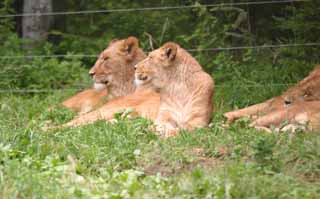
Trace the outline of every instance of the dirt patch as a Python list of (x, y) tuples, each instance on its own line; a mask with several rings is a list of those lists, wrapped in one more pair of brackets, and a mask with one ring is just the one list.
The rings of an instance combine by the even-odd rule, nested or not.
[(195, 168), (200, 168), (211, 169), (216, 167), (222, 163), (222, 159), (223, 155), (216, 157), (206, 157), (206, 151), (202, 148), (195, 147), (191, 149), (184, 152), (186, 156), (190, 157), (190, 161), (183, 161), (179, 160), (175, 161), (170, 161), (168, 160), (158, 152), (154, 152), (148, 155), (147, 161), (143, 160), (138, 161), (138, 166), (143, 169), (146, 175), (154, 175), (158, 173), (164, 176), (170, 176), (178, 174), (183, 172), (192, 170)]

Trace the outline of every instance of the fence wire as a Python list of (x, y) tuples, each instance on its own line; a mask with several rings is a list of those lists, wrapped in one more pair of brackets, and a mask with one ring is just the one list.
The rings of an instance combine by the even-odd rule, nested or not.
[[(0, 94), (3, 93), (45, 93), (61, 92), (68, 91), (79, 91), (84, 90), (90, 88), (81, 88), (77, 87), (79, 88), (71, 88), (53, 89), (0, 89)], [(245, 85), (241, 84), (241, 87), (250, 88), (254, 88), (271, 87), (269, 86), (276, 87), (286, 87), (295, 85), (295, 83), (274, 83), (272, 84), (247, 84)], [(233, 87), (238, 88), (237, 86), (227, 85), (215, 85), (215, 88), (228, 88)]]
[[(19, 17), (35, 17), (44, 16), (67, 15), (94, 14), (104, 13), (125, 12), (153, 11), (175, 10), (195, 8), (212, 7), (226, 7), (246, 5), (252, 5), (275, 4), (289, 3), (300, 2), (310, 2), (313, 0), (272, 0), (270, 1), (242, 2), (234, 3), (218, 3), (214, 4), (194, 5), (173, 6), (155, 7), (136, 8), (114, 9), (94, 10), (76, 11), (54, 12), (40, 13), (42, 12), (34, 13), (28, 13), (14, 14), (0, 15), (0, 18)], [(187, 51), (192, 52), (215, 51), (233, 50), (254, 49), (272, 48), (289, 47), (312, 46), (320, 46), (320, 43), (296, 43), (294, 44), (265, 45), (257, 46), (245, 46), (229, 47), (207, 48), (200, 49), (202, 48), (187, 49)], [(0, 59), (17, 59), (40, 58), (57, 58), (74, 57), (78, 57), (82, 58), (84, 57), (95, 58), (99, 55), (89, 54), (58, 54), (54, 55), (16, 55), (0, 56)], [(0, 89), (0, 93), (46, 93), (66, 91), (78, 91), (86, 88), (65, 88), (63, 89)], [(243, 87), (252, 88), (273, 86), (271, 87), (285, 87), (295, 85), (292, 83), (285, 83), (283, 84), (270, 84), (240, 85)], [(216, 85), (215, 88), (221, 88), (232, 87), (231, 85)]]
[(265, 1), (249, 2), (227, 3), (206, 4), (202, 5), (192, 5), (174, 6), (154, 7), (136, 8), (114, 9), (93, 10), (77, 11), (54, 12), (50, 12), (42, 13), (41, 12), (35, 13), (28, 13), (12, 14), (0, 15), (0, 18), (19, 17), (47, 16), (66, 15), (70, 15), (91, 14), (109, 13), (120, 12), (127, 12), (148, 11), (158, 11), (171, 10), (188, 9), (192, 8), (213, 7), (230, 7), (232, 6), (251, 5), (276, 4), (288, 3), (301, 2), (310, 2), (311, 0), (273, 0), (269, 1)]
[[(230, 51), (234, 50), (255, 49), (271, 48), (292, 47), (304, 47), (311, 46), (309, 47), (316, 46), (320, 46), (320, 43), (297, 43), (295, 44), (287, 44), (271, 45), (251, 46), (246, 46), (228, 47), (208, 48), (202, 48), (186, 49), (187, 51), (192, 52), (215, 51)], [(0, 56), (0, 59), (16, 59), (43, 58), (55, 58), (74, 57), (78, 57), (82, 58), (86, 57), (91, 58), (97, 58), (98, 54), (58, 54), (54, 55), (16, 55)]]

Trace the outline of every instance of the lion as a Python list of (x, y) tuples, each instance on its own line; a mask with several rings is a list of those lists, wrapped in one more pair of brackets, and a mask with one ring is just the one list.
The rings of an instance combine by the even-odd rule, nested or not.
[(91, 111), (104, 104), (107, 99), (111, 99), (116, 97), (125, 96), (134, 92), (135, 91), (134, 78), (134, 65), (146, 57), (145, 53), (143, 51), (139, 46), (137, 38), (131, 36), (126, 39), (118, 40), (116, 39), (111, 41), (108, 46), (99, 56), (94, 65), (90, 70), (89, 73), (92, 77), (95, 83), (94, 88), (85, 90), (62, 102), (62, 105), (80, 114), (83, 114)]
[(299, 102), (320, 100), (320, 65), (317, 65), (313, 71), (305, 78), (299, 82), (294, 86), (290, 88), (281, 95), (270, 99), (264, 102), (254, 105), (238, 110), (225, 113), (224, 115), (227, 119), (227, 122), (230, 123), (239, 118), (244, 117), (250, 117), (254, 119), (261, 115), (265, 115), (269, 113), (273, 112), (277, 110), (281, 110), (289, 105)]
[(135, 78), (135, 82), (139, 85), (149, 82), (149, 83), (153, 89), (158, 91), (160, 95), (160, 102), (158, 115), (155, 120), (156, 130), (160, 136), (167, 137), (177, 135), (180, 129), (192, 130), (196, 128), (206, 127), (209, 124), (213, 107), (214, 82), (210, 75), (203, 71), (202, 67), (200, 65), (189, 53), (174, 42), (168, 42), (161, 47), (149, 53), (148, 57), (136, 65)]
[[(311, 131), (320, 130), (320, 101), (300, 101), (286, 107), (281, 108), (273, 111), (257, 119), (249, 125), (258, 129), (263, 129), (269, 131), (271, 127), (275, 127), (279, 131), (294, 131), (300, 127), (304, 130), (309, 130)], [(281, 125), (286, 124), (283, 126)]]
[(111, 100), (107, 103), (98, 109), (78, 117), (63, 125), (63, 127), (75, 127), (90, 124), (95, 122), (99, 120), (105, 120), (110, 122), (114, 120), (114, 115), (119, 112), (130, 109), (133, 111), (129, 114), (130, 118), (139, 116), (146, 118), (150, 120), (155, 121), (158, 112), (160, 101), (160, 95), (156, 92), (146, 84), (144, 85), (139, 85), (133, 94), (116, 98)]
[(107, 89), (98, 90), (94, 88), (90, 89), (87, 89), (69, 98), (61, 103), (61, 105), (75, 112), (80, 115), (91, 111), (99, 107), (107, 101), (108, 92)]

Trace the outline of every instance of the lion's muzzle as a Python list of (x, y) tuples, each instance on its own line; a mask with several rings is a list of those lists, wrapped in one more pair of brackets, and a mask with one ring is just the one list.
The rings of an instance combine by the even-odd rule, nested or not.
[(148, 79), (148, 76), (143, 74), (138, 74), (136, 75), (137, 79), (138, 79), (142, 81), (144, 81)]

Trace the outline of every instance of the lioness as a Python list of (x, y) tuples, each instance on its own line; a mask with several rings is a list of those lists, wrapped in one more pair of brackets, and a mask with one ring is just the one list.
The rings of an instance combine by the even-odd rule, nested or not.
[(98, 90), (94, 88), (90, 89), (87, 89), (69, 98), (61, 103), (61, 105), (69, 109), (70, 109), (80, 115), (89, 112), (102, 105), (106, 99), (108, 95), (108, 93), (107, 89), (103, 89), (99, 90)]
[(141, 116), (149, 119), (154, 121), (156, 118), (158, 112), (160, 100), (160, 96), (154, 90), (147, 85), (149, 84), (139, 85), (139, 86), (134, 93), (129, 95), (116, 98), (111, 100), (107, 103), (98, 109), (86, 114), (80, 116), (63, 125), (65, 127), (74, 127), (89, 124), (94, 122), (98, 120), (103, 120), (110, 121), (114, 118), (114, 114), (122, 110), (128, 109), (132, 109), (133, 113), (130, 113), (130, 116)]
[[(90, 70), (90, 74), (93, 75), (93, 78), (96, 84), (100, 84), (102, 83), (107, 84), (107, 86), (111, 87), (110, 92), (113, 92), (113, 96), (117, 96), (101, 107), (96, 110), (86, 114), (80, 116), (63, 125), (65, 127), (74, 127), (87, 124), (92, 123), (98, 120), (105, 120), (109, 121), (113, 119), (114, 114), (119, 111), (126, 109), (131, 109), (134, 111), (129, 115), (134, 116), (141, 116), (153, 120), (156, 118), (158, 111), (160, 100), (159, 94), (153, 91), (154, 90), (150, 88), (148, 80), (141, 85), (139, 84), (136, 89), (136, 85), (134, 83), (134, 66), (130, 64), (129, 66), (124, 63), (122, 67), (117, 65), (110, 65), (110, 68), (106, 68), (97, 61), (96, 65)], [(128, 45), (128, 41), (133, 41), (137, 44), (130, 47), (130, 52), (134, 51), (138, 46), (136, 39), (127, 40), (123, 43)], [(133, 57), (135, 60), (140, 59), (145, 56)], [(100, 57), (111, 56), (102, 53)], [(131, 90), (136, 90), (132, 93), (128, 94)], [(118, 59), (118, 63), (121, 63)]]
[(211, 114), (213, 110), (213, 99), (214, 83), (210, 75), (204, 72), (202, 68), (196, 60), (185, 50), (177, 44), (172, 42), (168, 42), (158, 49), (151, 52), (148, 57), (136, 65), (135, 80), (137, 84), (142, 84), (145, 82), (149, 82), (153, 88), (159, 91), (160, 95), (160, 103), (159, 112), (155, 122), (157, 132), (162, 136), (167, 137), (176, 135), (179, 129), (184, 129), (191, 130), (200, 127), (206, 127), (209, 123)]
[(260, 115), (264, 115), (277, 110), (281, 108), (281, 110), (289, 105), (297, 102), (310, 101), (320, 100), (320, 65), (318, 65), (307, 77), (302, 80), (297, 84), (289, 89), (281, 95), (273, 98), (261, 103), (238, 110), (225, 113), (224, 115), (227, 119), (227, 122), (232, 122), (237, 119), (246, 116), (255, 118)]
[(134, 65), (146, 57), (145, 53), (139, 48), (138, 39), (131, 36), (126, 39), (118, 40), (112, 40), (106, 49), (102, 52), (89, 72), (95, 82), (94, 88), (83, 91), (68, 99), (61, 103), (62, 105), (72, 110), (81, 114), (88, 112), (102, 105), (107, 97), (110, 98), (124, 96), (134, 92), (135, 86), (133, 82), (134, 78)]
[[(320, 101), (300, 101), (302, 102), (297, 102), (289, 106), (278, 109), (271, 112), (261, 117), (260, 117), (249, 125), (256, 128), (269, 128), (273, 126), (282, 131), (290, 130), (293, 131), (300, 126), (300, 127), (307, 128), (307, 130), (320, 130)], [(286, 125), (282, 128), (281, 125), (286, 122)]]

